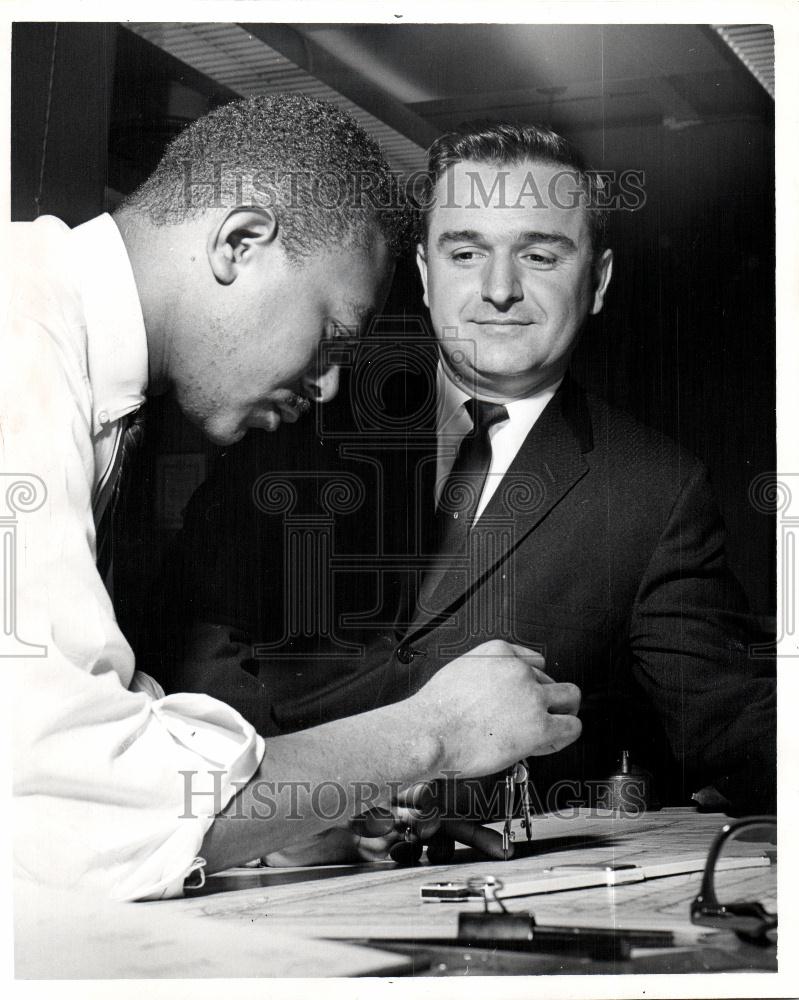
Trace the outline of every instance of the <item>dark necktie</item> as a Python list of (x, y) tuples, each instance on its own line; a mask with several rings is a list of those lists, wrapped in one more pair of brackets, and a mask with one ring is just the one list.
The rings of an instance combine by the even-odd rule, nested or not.
[(96, 565), (101, 578), (106, 582), (111, 565), (113, 550), (113, 526), (115, 511), (119, 501), (126, 469), (130, 464), (131, 457), (140, 443), (143, 436), (144, 422), (143, 408), (139, 408), (124, 418), (125, 425), (114, 462), (109, 486), (112, 491), (96, 529)]
[(457, 553), (465, 550), (467, 540), (478, 506), (490, 465), (492, 453), (489, 432), (490, 427), (509, 418), (505, 405), (486, 402), (472, 398), (463, 404), (472, 419), (474, 427), (462, 440), (454, 463), (442, 490), (435, 517), (435, 541), (438, 554)]

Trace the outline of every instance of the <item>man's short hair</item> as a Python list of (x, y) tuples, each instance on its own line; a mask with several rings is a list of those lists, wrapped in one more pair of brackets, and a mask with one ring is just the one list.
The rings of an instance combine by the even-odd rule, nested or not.
[(580, 202), (586, 210), (594, 258), (598, 258), (606, 247), (606, 209), (600, 208), (602, 183), (596, 174), (589, 170), (583, 157), (567, 139), (550, 129), (536, 125), (524, 125), (502, 121), (498, 122), (469, 122), (437, 138), (429, 148), (427, 182), (422, 208), (425, 239), (429, 214), (435, 203), (434, 192), (436, 184), (450, 166), (463, 162), (478, 162), (501, 166), (515, 166), (526, 161), (534, 161), (562, 167), (573, 172), (584, 195)]
[(228, 103), (193, 122), (169, 144), (153, 174), (120, 206), (120, 210), (146, 214), (153, 225), (176, 224), (207, 210), (246, 204), (272, 208), (277, 216), (285, 251), (294, 261), (307, 256), (312, 250), (336, 244), (368, 247), (376, 230), (382, 234), (390, 250), (396, 257), (411, 243), (413, 216), (379, 147), (350, 115), (332, 104), (296, 94), (272, 94)]

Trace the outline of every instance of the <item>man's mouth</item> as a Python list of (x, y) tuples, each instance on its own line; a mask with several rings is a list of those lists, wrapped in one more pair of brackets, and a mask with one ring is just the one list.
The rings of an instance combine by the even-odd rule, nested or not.
[(486, 319), (484, 320), (472, 320), (472, 324), (486, 327), (509, 328), (518, 328), (533, 325), (533, 320), (513, 319)]

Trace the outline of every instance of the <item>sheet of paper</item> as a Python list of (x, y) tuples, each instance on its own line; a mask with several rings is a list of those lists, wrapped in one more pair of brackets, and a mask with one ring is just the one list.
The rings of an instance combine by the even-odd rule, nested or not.
[(262, 920), (252, 924), (208, 918), (201, 919), (177, 912), (169, 903), (108, 903), (74, 892), (53, 890), (20, 883), (15, 886), (15, 975), (21, 979), (88, 979), (289, 977), (398, 974), (410, 967), (410, 960), (394, 954), (331, 941), (309, 939), (281, 930), (278, 920)]

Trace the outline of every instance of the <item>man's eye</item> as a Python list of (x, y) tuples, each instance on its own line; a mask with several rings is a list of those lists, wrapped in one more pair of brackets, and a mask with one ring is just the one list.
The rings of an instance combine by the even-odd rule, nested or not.
[(530, 251), (523, 254), (523, 259), (533, 266), (540, 268), (545, 268), (553, 266), (557, 263), (557, 258), (549, 254), (534, 251)]
[(485, 256), (476, 250), (459, 250), (453, 252), (450, 256), (453, 261), (457, 262), (468, 263), (481, 258)]

